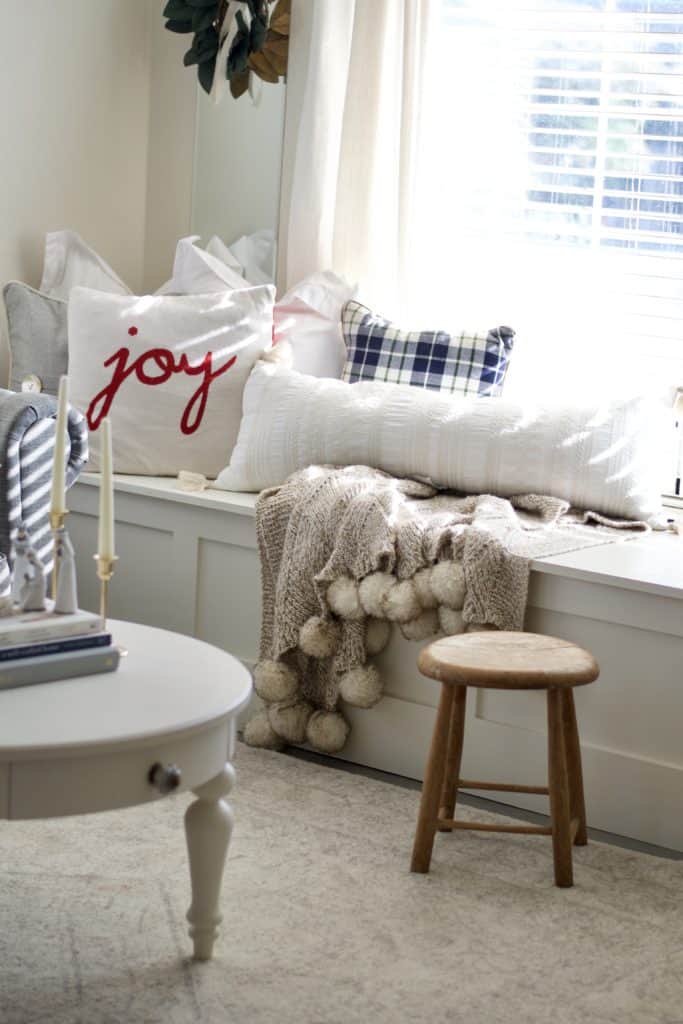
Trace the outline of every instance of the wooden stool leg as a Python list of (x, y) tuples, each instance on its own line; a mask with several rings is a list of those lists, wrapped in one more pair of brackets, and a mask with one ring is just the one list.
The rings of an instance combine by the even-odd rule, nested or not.
[(547, 692), (548, 726), (548, 780), (552, 831), (555, 883), (558, 887), (571, 887), (573, 883), (571, 826), (570, 819), (570, 804), (568, 778), (564, 739), (563, 716), (563, 702), (561, 690), (556, 687), (550, 687)]
[[(454, 686), (454, 696), (451, 714), (447, 756), (440, 801), (439, 818), (453, 819), (455, 815), (455, 808), (457, 796), (457, 784), (460, 773), (464, 738), (467, 692), (467, 687), (463, 685)], [(450, 828), (443, 829), (439, 831), (451, 831)]]
[(588, 841), (582, 770), (581, 753), (573, 693), (573, 689), (569, 688), (562, 692), (563, 704), (563, 714), (565, 749), (569, 781), (570, 803), (570, 814), (572, 821), (576, 818), (577, 824), (576, 833), (574, 841), (575, 845), (586, 845)]
[(440, 796), (443, 782), (451, 715), (454, 694), (452, 685), (442, 684), (439, 705), (426, 768), (411, 862), (411, 872), (428, 873), (436, 830)]

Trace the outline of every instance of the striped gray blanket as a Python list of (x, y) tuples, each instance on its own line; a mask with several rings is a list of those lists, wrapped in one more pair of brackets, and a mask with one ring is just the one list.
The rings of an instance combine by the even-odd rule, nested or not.
[[(53, 562), (49, 515), (52, 467), (55, 437), (57, 403), (55, 398), (46, 394), (17, 393), (0, 389), (0, 595), (8, 594), (10, 583), (11, 542), (18, 525), (24, 522), (46, 570), (51, 571)], [(69, 412), (66, 483), (68, 488), (76, 480), (88, 458), (87, 428), (84, 417), (74, 409)]]

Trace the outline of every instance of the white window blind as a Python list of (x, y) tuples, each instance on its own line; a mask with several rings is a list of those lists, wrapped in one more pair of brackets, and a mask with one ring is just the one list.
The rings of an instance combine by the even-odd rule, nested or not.
[(429, 62), (416, 199), (416, 241), (426, 258), (415, 291), (414, 315), (509, 323), (519, 334), (509, 382), (513, 390), (541, 389), (544, 395), (588, 386), (612, 390), (642, 384), (683, 384), (683, 0), (442, 0)]

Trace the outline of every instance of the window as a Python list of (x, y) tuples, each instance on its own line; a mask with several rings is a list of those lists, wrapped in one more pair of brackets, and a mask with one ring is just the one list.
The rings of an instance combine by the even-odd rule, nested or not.
[(429, 254), (414, 293), (425, 297), (419, 315), (510, 323), (519, 334), (509, 382), (512, 389), (557, 393), (571, 389), (683, 382), (683, 0), (443, 0), (428, 69), (416, 203), (418, 245)]

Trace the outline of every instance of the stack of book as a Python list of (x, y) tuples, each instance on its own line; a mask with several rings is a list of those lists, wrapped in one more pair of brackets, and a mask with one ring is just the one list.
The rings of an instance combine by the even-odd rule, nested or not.
[(72, 614), (54, 614), (52, 604), (48, 602), (48, 610), (33, 612), (18, 612), (0, 619), (0, 689), (17, 687), (113, 671), (119, 666), (119, 651), (112, 643), (112, 636), (105, 631), (102, 618), (98, 615), (80, 610)]

